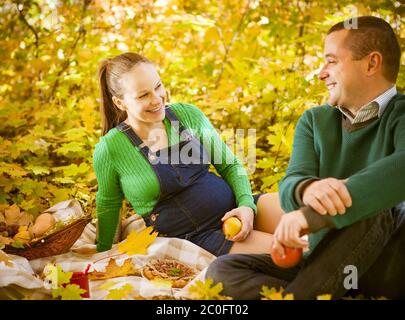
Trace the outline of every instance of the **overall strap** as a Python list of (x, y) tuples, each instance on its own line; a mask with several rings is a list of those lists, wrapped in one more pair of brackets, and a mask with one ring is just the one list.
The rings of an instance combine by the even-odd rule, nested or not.
[(135, 132), (127, 123), (123, 122), (120, 123), (120, 124), (116, 126), (117, 129), (127, 135), (127, 136), (133, 144), (134, 146), (138, 147), (145, 157), (146, 157), (148, 160), (150, 151), (147, 145), (146, 146), (143, 142)]
[(173, 122), (177, 122), (178, 124), (178, 128), (179, 128), (178, 132), (183, 140), (190, 141), (192, 137), (192, 134), (189, 129), (185, 128), (184, 126), (178, 118), (174, 111), (169, 108), (166, 108), (166, 116), (170, 121), (172, 125), (172, 127), (177, 129), (175, 125), (173, 125)]

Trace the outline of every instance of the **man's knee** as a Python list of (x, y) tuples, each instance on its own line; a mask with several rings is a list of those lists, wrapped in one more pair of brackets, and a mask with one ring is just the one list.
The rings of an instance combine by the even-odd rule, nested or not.
[(214, 283), (219, 282), (223, 282), (227, 280), (229, 275), (233, 275), (233, 272), (229, 272), (234, 269), (235, 260), (233, 259), (232, 255), (223, 255), (214, 260), (209, 266), (206, 273), (206, 278), (210, 278), (214, 280)]

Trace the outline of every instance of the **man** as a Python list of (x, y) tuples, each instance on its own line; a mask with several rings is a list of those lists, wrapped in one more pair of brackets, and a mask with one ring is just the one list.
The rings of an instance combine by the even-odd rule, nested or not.
[[(229, 255), (216, 259), (207, 271), (207, 276), (224, 285), (224, 293), (238, 299), (258, 299), (263, 285), (279, 288), (284, 287), (287, 292), (294, 293), (296, 299), (313, 299), (320, 294), (329, 293), (335, 298), (340, 298), (350, 289), (358, 289), (356, 278), (346, 282), (350, 270), (360, 277), (359, 286), (360, 292), (372, 295), (384, 295), (390, 298), (405, 298), (405, 285), (402, 273), (405, 268), (405, 207), (402, 203), (405, 199), (405, 96), (396, 92), (395, 82), (399, 71), (401, 53), (398, 41), (390, 25), (380, 18), (366, 16), (357, 18), (357, 29), (345, 29), (346, 22), (339, 22), (330, 29), (325, 41), (325, 64), (318, 77), (325, 82), (329, 91), (328, 104), (308, 110), (302, 115), (296, 127), (293, 150), (287, 171), (279, 186), (281, 205), (285, 212), (274, 234), (273, 247), (280, 255), (284, 255), (284, 247), (309, 248), (306, 259), (295, 268), (281, 269), (274, 265), (269, 255)], [(309, 243), (300, 237), (309, 232)]]

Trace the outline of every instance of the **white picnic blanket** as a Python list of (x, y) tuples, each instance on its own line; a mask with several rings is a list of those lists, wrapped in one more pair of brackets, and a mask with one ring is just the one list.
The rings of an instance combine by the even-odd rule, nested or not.
[[(119, 254), (116, 243), (111, 250), (99, 253), (90, 253), (95, 251), (96, 228), (94, 223), (88, 223), (81, 236), (68, 253), (29, 261), (22, 257), (11, 255), (12, 265), (0, 261), (0, 292), (7, 287), (24, 288), (24, 295), (28, 291), (34, 299), (49, 299), (51, 294), (50, 285), (39, 276), (43, 272), (45, 267), (48, 263), (59, 264), (65, 272), (70, 271), (84, 271), (90, 263), (90, 272), (94, 270), (103, 271), (112, 256), (120, 266), (127, 258), (131, 259), (136, 268), (142, 267), (150, 260), (156, 258), (177, 260), (194, 268), (199, 272), (196, 278), (185, 287), (181, 289), (168, 288), (150, 281), (140, 276), (129, 276), (103, 280), (96, 280), (90, 281), (90, 299), (105, 299), (110, 290), (117, 289), (126, 284), (131, 284), (133, 288), (132, 296), (141, 296), (145, 298), (161, 295), (169, 295), (178, 298), (189, 297), (188, 288), (198, 280), (204, 280), (206, 268), (216, 257), (210, 253), (189, 241), (175, 238), (158, 237), (149, 247), (146, 255), (137, 255), (129, 256), (125, 254)], [(123, 221), (121, 228), (121, 238), (125, 239), (131, 230), (141, 231), (145, 226), (141, 217), (135, 215)], [(110, 282), (108, 290), (101, 288), (106, 282)]]

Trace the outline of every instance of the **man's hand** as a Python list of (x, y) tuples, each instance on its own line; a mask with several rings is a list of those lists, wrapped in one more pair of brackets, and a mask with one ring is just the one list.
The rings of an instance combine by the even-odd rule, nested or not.
[(238, 234), (237, 234), (231, 239), (229, 240), (236, 241), (240, 241), (245, 240), (253, 228), (254, 212), (250, 207), (245, 207), (241, 206), (243, 207), (236, 208), (226, 213), (221, 220), (224, 221), (229, 218), (233, 216), (237, 217), (242, 223), (242, 228)]
[(304, 204), (312, 208), (322, 215), (328, 214), (334, 217), (337, 213), (342, 214), (346, 213), (346, 208), (352, 206), (352, 199), (345, 184), (348, 180), (341, 180), (333, 178), (327, 178), (318, 181), (314, 181), (305, 188), (302, 199)]
[(274, 235), (273, 246), (280, 256), (283, 257), (285, 254), (283, 246), (294, 248), (305, 248), (309, 246), (308, 242), (299, 237), (307, 233), (308, 225), (304, 215), (300, 210), (297, 210), (283, 215), (275, 231)]

